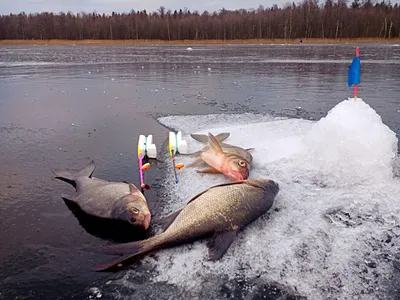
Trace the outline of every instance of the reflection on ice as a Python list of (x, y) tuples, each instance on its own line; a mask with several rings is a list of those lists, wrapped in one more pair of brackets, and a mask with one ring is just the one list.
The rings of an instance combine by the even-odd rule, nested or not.
[[(314, 122), (298, 119), (282, 119), (253, 115), (172, 116), (160, 118), (161, 123), (176, 130), (182, 130), (192, 152), (204, 146), (190, 138), (189, 133), (218, 133), (228, 131), (232, 134), (225, 142), (248, 148), (254, 146), (254, 162), (250, 177), (266, 177), (277, 181), (281, 189), (272, 210), (240, 233), (224, 257), (218, 262), (207, 262), (207, 249), (203, 242), (160, 251), (156, 255), (147, 257), (141, 262), (150, 263), (157, 271), (157, 276), (151, 279), (156, 284), (165, 281), (195, 295), (207, 295), (212, 298), (207, 292), (211, 277), (222, 278), (226, 281), (240, 278), (246, 282), (276, 282), (311, 299), (351, 298), (368, 295), (367, 299), (375, 299), (379, 296), (392, 294), (396, 286), (396, 265), (400, 265), (397, 254), (400, 232), (400, 180), (393, 175), (397, 162), (397, 138), (371, 107), (361, 99), (349, 99), (340, 103), (318, 122)], [(164, 192), (165, 214), (178, 208), (200, 191), (212, 185), (228, 181), (223, 175), (197, 174), (190, 167), (179, 170), (180, 184), (174, 185), (172, 169), (167, 172), (163, 184)], [(193, 158), (181, 156), (177, 160), (186, 164)]]

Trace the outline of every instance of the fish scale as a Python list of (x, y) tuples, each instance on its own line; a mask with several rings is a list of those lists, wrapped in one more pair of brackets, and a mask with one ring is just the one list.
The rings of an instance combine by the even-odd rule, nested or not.
[(185, 207), (164, 218), (161, 222), (166, 228), (163, 233), (142, 241), (109, 246), (104, 249), (106, 253), (125, 255), (118, 259), (95, 267), (95, 271), (103, 271), (116, 266), (122, 266), (123, 262), (135, 256), (161, 248), (165, 248), (208, 236), (213, 235), (208, 244), (211, 260), (216, 260), (222, 257), (228, 249), (236, 236), (237, 232), (256, 219), (271, 208), (275, 198), (279, 191), (279, 185), (272, 180), (260, 179), (249, 179), (217, 185), (206, 190), (192, 198)]
[(52, 170), (57, 178), (73, 185), (76, 189), (76, 194), (72, 196), (63, 195), (62, 198), (66, 200), (75, 202), (79, 206), (81, 210), (88, 214), (101, 218), (121, 220), (136, 225), (140, 226), (147, 230), (151, 220), (151, 214), (147, 205), (147, 202), (143, 194), (133, 184), (125, 182), (114, 182), (101, 179), (91, 176), (95, 168), (94, 160), (78, 172), (72, 172), (65, 170)]
[[(213, 189), (199, 197), (196, 201), (189, 203), (186, 209), (180, 213), (174, 223), (164, 232), (167, 233), (174, 230), (178, 230), (181, 232), (187, 232), (191, 235), (195, 231), (199, 233), (202, 232), (207, 232), (211, 230), (220, 230), (227, 229), (227, 220), (232, 221), (231, 213), (238, 210), (238, 206), (242, 206), (241, 201), (242, 197), (239, 197), (242, 195), (241, 190), (245, 188), (241, 186), (228, 186), (223, 189)], [(258, 195), (263, 194), (261, 190), (259, 191), (254, 188), (253, 193)], [(195, 219), (202, 222), (200, 222), (193, 224), (192, 219)], [(220, 199), (219, 201), (215, 201), (215, 199)]]
[[(114, 205), (116, 197), (114, 196), (122, 197), (129, 194), (130, 192), (128, 184), (122, 183), (115, 183), (111, 185), (110, 182), (93, 177), (89, 178), (82, 177), (75, 180), (80, 183), (84, 189), (79, 190), (76, 197), (74, 198), (75, 202), (79, 204), (82, 210), (91, 212), (95, 211), (97, 215), (107, 219), (110, 215), (111, 207)], [(102, 201), (101, 200), (102, 197), (107, 198)], [(95, 195), (93, 192), (94, 188), (96, 191)], [(107, 205), (104, 205), (104, 202), (107, 202)]]

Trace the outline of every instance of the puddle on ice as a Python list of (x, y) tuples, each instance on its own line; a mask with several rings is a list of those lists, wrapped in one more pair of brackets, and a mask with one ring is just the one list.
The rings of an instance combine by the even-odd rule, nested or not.
[[(389, 299), (395, 294), (399, 293), (400, 277), (397, 272), (400, 267), (399, 247), (400, 225), (400, 179), (394, 176), (394, 168), (398, 168), (396, 135), (382, 121), (375, 111), (361, 99), (348, 99), (338, 104), (323, 118), (317, 122), (298, 119), (275, 118), (255, 115), (172, 116), (160, 118), (161, 123), (175, 130), (182, 130), (192, 152), (200, 149), (203, 145), (189, 137), (188, 133), (231, 132), (230, 137), (225, 142), (248, 148), (254, 147), (253, 155), (254, 159), (250, 177), (266, 177), (277, 181), (281, 187), (272, 210), (239, 233), (238, 237), (222, 259), (216, 262), (207, 262), (207, 249), (203, 241), (157, 252), (142, 259), (142, 263), (150, 265), (156, 272), (149, 279), (155, 287), (163, 283), (193, 298), (213, 299), (234, 297), (244, 299), (266, 298), (264, 292), (268, 283), (274, 283), (290, 295), (298, 295), (313, 299)], [(221, 175), (197, 174), (192, 167), (178, 170), (180, 183), (175, 185), (172, 168), (168, 163), (168, 171), (162, 185), (164, 209), (165, 214), (177, 209), (186, 204), (191, 197), (210, 186), (229, 181)], [(128, 285), (129, 277), (140, 276), (137, 271), (129, 271), (122, 280)], [(186, 164), (194, 158), (180, 155), (177, 160)], [(224, 293), (224, 285), (230, 293)], [(240, 289), (240, 297), (234, 293)]]

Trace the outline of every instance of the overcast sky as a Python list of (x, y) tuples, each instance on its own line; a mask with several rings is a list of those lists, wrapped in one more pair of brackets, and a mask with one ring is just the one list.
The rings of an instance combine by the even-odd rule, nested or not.
[[(201, 14), (205, 9), (210, 12), (219, 10), (223, 7), (227, 9), (252, 8), (257, 8), (261, 4), (267, 7), (276, 4), (281, 7), (288, 0), (205, 0), (201, 1), (185, 0), (0, 0), (0, 14), (18, 13), (22, 11), (26, 13), (47, 11), (57, 13), (61, 11), (71, 11), (75, 13), (80, 11), (91, 12), (96, 11), (99, 13), (124, 12), (128, 12), (132, 9), (139, 10), (145, 9), (149, 12), (156, 11), (162, 4), (166, 9), (177, 10), (186, 6), (191, 11), (198, 10)], [(294, 0), (295, 4), (300, 0)]]
[[(175, 10), (184, 9), (185, 5), (191, 12), (196, 10), (201, 13), (205, 10), (211, 12), (220, 10), (223, 7), (227, 9), (256, 8), (261, 4), (266, 7), (271, 7), (274, 3), (281, 7), (285, 4), (293, 2), (297, 3), (301, 0), (235, 0), (205, 0), (201, 1), (187, 0), (0, 0), (0, 14), (18, 13), (23, 11), (26, 13), (42, 12), (44, 11), (57, 13), (62, 11), (66, 12), (70, 11), (74, 13), (83, 11), (87, 12), (91, 12), (95, 11), (99, 13), (124, 12), (128, 12), (132, 9), (137, 10), (141, 10), (145, 9), (149, 12), (157, 10), (161, 5), (168, 9)], [(399, 3), (400, 0), (391, 0), (392, 4)], [(326, 0), (319, 0), (320, 4)], [(371, 0), (374, 2), (382, 0)], [(354, 0), (347, 0), (350, 3)]]

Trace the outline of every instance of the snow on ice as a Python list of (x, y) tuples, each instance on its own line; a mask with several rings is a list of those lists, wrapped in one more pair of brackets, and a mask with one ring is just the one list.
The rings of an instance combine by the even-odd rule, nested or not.
[[(273, 207), (269, 212), (242, 231), (221, 260), (216, 262), (207, 261), (208, 252), (204, 241), (159, 251), (153, 256), (148, 256), (143, 260), (155, 267), (158, 275), (151, 280), (155, 282), (167, 282), (191, 291), (204, 289), (212, 276), (240, 277), (249, 280), (260, 278), (266, 282), (277, 282), (309, 299), (377, 299), (386, 297), (394, 287), (393, 279), (399, 262), (400, 218), (400, 179), (395, 176), (398, 165), (396, 134), (382, 122), (381, 117), (361, 98), (344, 100), (333, 108), (326, 116), (317, 122), (300, 119), (290, 119), (248, 114), (240, 115), (174, 116), (162, 117), (158, 121), (174, 130), (181, 130), (189, 145), (190, 153), (199, 150), (203, 145), (190, 137), (188, 133), (230, 132), (230, 136), (225, 142), (247, 148), (253, 147), (254, 162), (249, 177), (261, 177), (273, 179), (280, 184), (280, 192)], [(199, 174), (192, 168), (184, 168), (178, 171), (180, 183), (174, 184), (172, 167), (170, 166), (162, 185), (165, 196), (162, 200), (166, 205), (163, 213), (168, 214), (184, 205), (199, 192), (213, 185), (229, 181), (223, 175)], [(180, 156), (176, 159), (187, 165), (194, 157)]]

